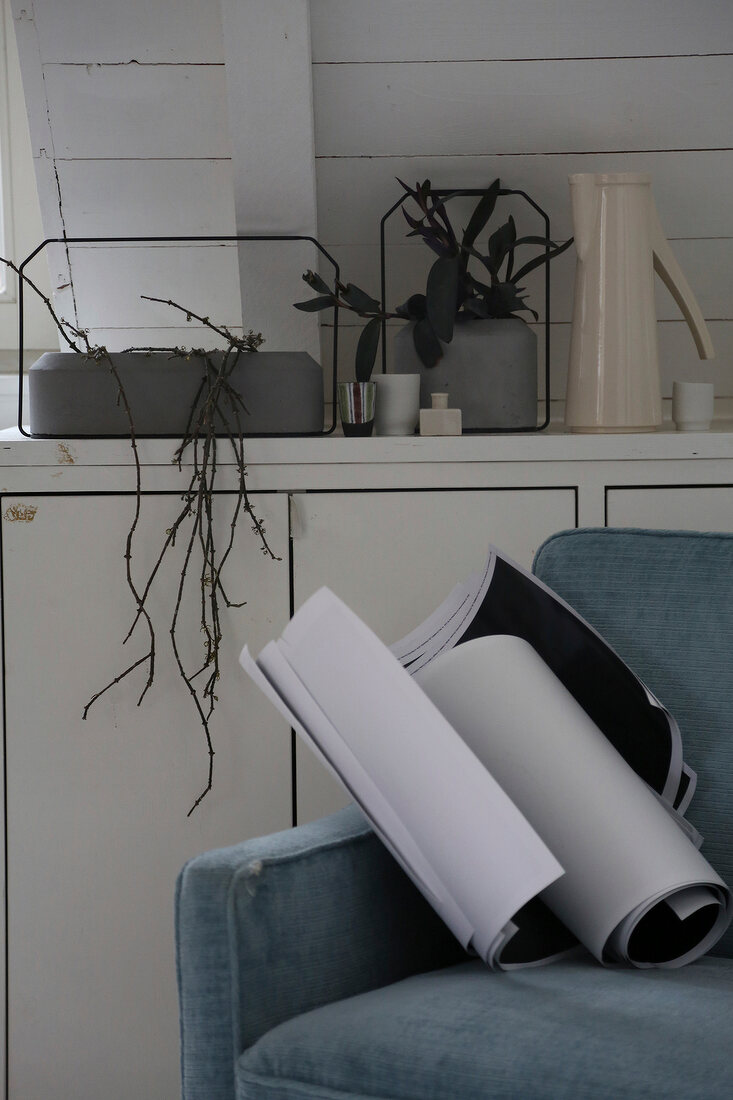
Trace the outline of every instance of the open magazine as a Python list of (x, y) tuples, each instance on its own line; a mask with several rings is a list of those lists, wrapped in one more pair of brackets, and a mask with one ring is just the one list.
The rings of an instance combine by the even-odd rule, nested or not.
[(411, 633), (389, 648), (413, 676), (444, 651), (470, 639), (493, 634), (516, 635), (528, 641), (635, 771), (671, 807), (684, 814), (694, 794), (696, 775), (683, 761), (681, 735), (676, 721), (589, 623), (542, 582), (491, 546), (483, 569), (456, 586), (441, 606)]
[(684, 766), (679, 730), (670, 715), (589, 625), (546, 587), (492, 548), (484, 571), (457, 588), (431, 617), (390, 650), (329, 589), (321, 589), (301, 607), (283, 632), (254, 659), (245, 647), (241, 659), (246, 670), (361, 806), (381, 839), (466, 949), (474, 951), (491, 966), (505, 969), (548, 961), (582, 944), (601, 962), (643, 966), (680, 966), (707, 951), (723, 934), (731, 918), (730, 890), (698, 851), (699, 838), (681, 816), (694, 788), (694, 774)]

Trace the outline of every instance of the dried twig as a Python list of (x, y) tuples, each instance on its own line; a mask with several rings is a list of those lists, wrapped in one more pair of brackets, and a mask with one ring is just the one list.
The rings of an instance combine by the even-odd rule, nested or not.
[[(241, 337), (235, 336), (224, 326), (218, 326), (171, 300), (149, 299), (163, 302), (195, 319), (229, 342), (217, 366), (211, 353), (202, 349), (169, 348), (165, 350), (172, 356), (198, 357), (202, 360), (203, 376), (190, 412), (185, 432), (172, 458), (181, 471), (187, 452), (192, 456), (192, 473), (182, 497), (183, 505), (166, 534), (165, 540), (142, 589), (138, 592), (128, 572), (128, 582), (137, 604), (136, 614), (124, 642), (129, 639), (141, 616), (150, 624), (146, 605), (153, 583), (166, 556), (186, 519), (194, 518), (187, 541), (169, 629), (171, 644), (177, 668), (190, 694), (204, 733), (208, 757), (207, 783), (188, 812), (193, 812), (212, 787), (214, 751), (210, 723), (217, 701), (216, 686), (220, 676), (220, 652), (222, 629), (219, 599), (229, 608), (242, 607), (244, 602), (231, 602), (224, 587), (222, 572), (233, 547), (237, 525), (242, 511), (250, 518), (252, 529), (259, 539), (263, 554), (280, 561), (268, 543), (264, 525), (255, 513), (247, 491), (243, 433), (240, 411), (244, 406), (241, 396), (231, 385), (231, 375), (243, 352), (253, 353), (262, 342), (262, 336), (251, 331)], [(178, 635), (183, 595), (197, 544), (200, 552), (200, 630), (204, 637), (203, 662), (192, 672), (186, 669), (180, 649)], [(218, 464), (218, 434), (229, 441), (233, 451), (237, 473), (237, 490), (226, 544), (221, 554), (215, 542), (214, 496)], [(86, 712), (95, 700), (142, 662), (138, 662), (113, 680), (87, 704)], [(194, 681), (208, 671), (208, 676), (198, 689)], [(139, 514), (139, 504), (127, 544), (134, 533)], [(153, 667), (140, 701), (152, 682)], [(155, 654), (155, 634), (153, 629), (151, 652)], [(136, 351), (152, 351), (148, 347)]]
[[(141, 296), (167, 305), (200, 322), (228, 344), (218, 365), (205, 349), (134, 347), (127, 352), (164, 352), (172, 356), (196, 357), (202, 361), (202, 380), (190, 411), (186, 429), (172, 459), (182, 471), (185, 454), (192, 455), (192, 473), (181, 497), (182, 506), (166, 534), (161, 549), (143, 585), (139, 586), (133, 576), (134, 543), (141, 516), (142, 474), (133, 414), (119, 371), (106, 347), (92, 345), (86, 331), (60, 318), (47, 295), (11, 261), (0, 260), (17, 273), (45, 304), (68, 348), (90, 359), (106, 363), (117, 385), (117, 400), (123, 407), (128, 421), (135, 468), (135, 510), (126, 538), (124, 555), (127, 584), (137, 609), (122, 645), (127, 643), (142, 618), (148, 634), (148, 650), (91, 697), (82, 711), (84, 720), (97, 700), (141, 666), (147, 666), (147, 678), (137, 702), (138, 707), (154, 683), (156, 664), (156, 630), (147, 605), (154, 580), (187, 519), (194, 519), (188, 536), (169, 629), (172, 649), (178, 670), (191, 696), (204, 733), (208, 756), (207, 782), (190, 809), (189, 816), (212, 788), (214, 751), (210, 725), (217, 701), (216, 686), (220, 676), (220, 651), (222, 632), (219, 598), (227, 608), (243, 607), (245, 602), (230, 601), (221, 575), (233, 548), (236, 530), (242, 513), (247, 515), (265, 556), (279, 560), (268, 543), (265, 526), (255, 513), (247, 490), (243, 432), (240, 411), (246, 411), (241, 395), (231, 386), (231, 376), (243, 353), (254, 353), (263, 341), (261, 335), (252, 331), (239, 336), (169, 299)], [(197, 544), (200, 552), (200, 629), (204, 636), (203, 662), (193, 673), (186, 670), (177, 639), (183, 595)], [(231, 444), (237, 473), (237, 489), (225, 548), (221, 553), (215, 541), (213, 505), (218, 464), (218, 433)], [(193, 682), (208, 669), (209, 675), (199, 689)]]

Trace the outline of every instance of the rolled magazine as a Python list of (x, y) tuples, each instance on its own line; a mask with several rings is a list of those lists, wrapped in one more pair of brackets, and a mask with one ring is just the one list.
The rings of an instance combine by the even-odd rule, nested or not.
[(686, 835), (529, 644), (518, 637), (497, 635), (473, 640), (439, 656), (418, 675), (419, 684), (564, 865), (564, 874), (540, 894), (542, 900), (600, 962), (639, 966), (681, 966), (707, 951), (722, 935), (731, 919), (728, 888)]
[[(430, 619), (390, 651), (329, 589), (321, 589), (300, 608), (277, 641), (269, 643), (255, 661), (245, 647), (241, 659), (246, 670), (360, 805), (382, 840), (463, 945), (497, 969), (531, 965), (561, 956), (580, 942), (603, 964), (679, 967), (709, 950), (726, 929), (731, 917), (730, 891), (696, 848), (700, 839), (680, 815), (680, 790), (687, 804), (695, 775), (683, 765), (679, 731), (670, 715), (584, 621), (532, 577), (538, 594), (529, 625), (540, 620), (546, 636), (557, 605), (569, 663), (578, 662), (577, 650), (590, 640), (592, 659), (581, 659), (591, 678), (610, 674), (628, 699), (630, 729), (639, 740), (652, 743), (653, 751), (637, 752), (643, 778), (614, 743), (620, 711), (616, 700), (613, 721), (604, 729), (526, 636), (496, 631), (493, 607), (526, 599), (525, 573), (491, 548), (492, 567), (458, 587)], [(499, 594), (496, 569), (498, 561), (507, 562)]]

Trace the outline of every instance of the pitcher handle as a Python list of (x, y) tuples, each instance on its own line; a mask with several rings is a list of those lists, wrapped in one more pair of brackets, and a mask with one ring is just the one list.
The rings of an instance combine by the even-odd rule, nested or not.
[(700, 359), (711, 359), (716, 356), (710, 335), (699, 305), (662, 230), (653, 200), (650, 204), (651, 236), (654, 268), (672, 295), (680, 309), (692, 333)]

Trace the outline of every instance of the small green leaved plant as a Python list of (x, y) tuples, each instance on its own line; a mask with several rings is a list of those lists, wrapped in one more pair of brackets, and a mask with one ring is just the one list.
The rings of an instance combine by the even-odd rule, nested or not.
[[(443, 346), (452, 341), (456, 317), (461, 315), (475, 319), (494, 319), (514, 317), (521, 311), (528, 311), (537, 321), (537, 313), (528, 306), (521, 282), (534, 270), (562, 253), (572, 244), (573, 238), (559, 244), (543, 236), (519, 236), (512, 215), (489, 236), (485, 253), (477, 247), (477, 240), (492, 218), (501, 189), (500, 179), (495, 179), (481, 195), (461, 237), (456, 234), (446, 209), (447, 203), (462, 192), (452, 192), (442, 197), (434, 192), (428, 179), (412, 188), (398, 179), (405, 193), (404, 199), (413, 201), (418, 210), (413, 214), (403, 207), (403, 213), (409, 227), (408, 237), (420, 237), (437, 257), (428, 274), (425, 292), (413, 294), (392, 312), (383, 309), (381, 303), (353, 284), (337, 281), (333, 289), (315, 272), (307, 271), (302, 278), (319, 296), (294, 305), (301, 310), (314, 312), (338, 306), (367, 319), (356, 348), (355, 371), (357, 381), (368, 381), (373, 370), (383, 321), (397, 319), (413, 322), (413, 339), (417, 354), (425, 367), (433, 367), (443, 355)], [(530, 246), (543, 249), (515, 270), (515, 252)]]

